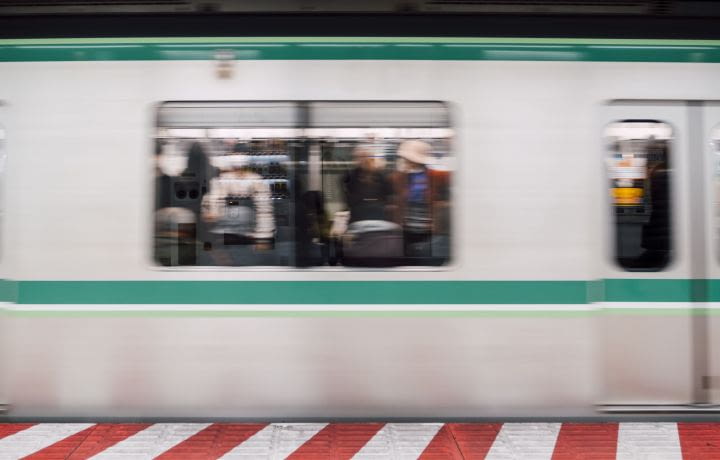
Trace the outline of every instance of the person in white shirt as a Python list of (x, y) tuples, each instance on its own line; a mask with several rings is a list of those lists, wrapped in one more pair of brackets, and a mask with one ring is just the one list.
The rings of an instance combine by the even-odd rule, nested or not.
[(243, 155), (233, 155), (227, 165), (229, 169), (210, 181), (209, 191), (203, 198), (203, 216), (212, 228), (211, 232), (217, 235), (228, 235), (247, 244), (268, 245), (275, 233), (275, 225), (270, 186), (260, 176), (247, 168), (247, 158)]

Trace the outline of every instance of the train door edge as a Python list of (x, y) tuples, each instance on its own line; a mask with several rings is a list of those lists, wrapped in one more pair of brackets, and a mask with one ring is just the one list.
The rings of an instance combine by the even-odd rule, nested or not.
[(701, 377), (702, 388), (706, 393), (708, 405), (720, 405), (720, 348), (720, 317), (717, 313), (720, 309), (720, 101), (704, 101), (700, 109), (702, 118), (702, 133), (698, 141), (698, 149), (705, 153), (706, 167), (707, 193), (705, 231), (705, 247), (710, 249), (707, 253), (706, 262), (706, 308), (701, 317), (705, 320), (697, 326), (703, 328), (707, 345), (707, 354), (705, 358), (705, 372)]
[[(5, 200), (7, 184), (6, 175), (6, 157), (7, 153), (6, 144), (6, 128), (7, 124), (6, 115), (6, 104), (0, 99), (0, 266), (3, 270), (1, 275), (0, 284), (4, 285), (0, 290), (4, 291), (8, 291), (8, 286), (9, 281), (3, 278), (7, 278), (5, 263), (6, 257), (3, 257), (4, 249), (4, 237), (6, 233), (6, 205)], [(5, 338), (9, 336), (6, 332), (8, 326), (7, 312), (5, 306), (12, 299), (5, 299), (3, 296), (0, 301), (0, 415), (8, 410), (9, 406), (7, 395), (7, 386), (5, 380), (1, 377), (8, 374), (4, 371), (8, 364), (9, 346)]]
[(618, 407), (682, 406), (703, 401), (699, 385), (698, 363), (704, 352), (694, 309), (698, 307), (695, 280), (703, 277), (702, 259), (697, 259), (696, 228), (689, 224), (698, 212), (692, 210), (693, 201), (705, 198), (695, 196), (698, 192), (697, 181), (690, 180), (699, 166), (691, 141), (694, 136), (692, 126), (694, 114), (692, 104), (686, 101), (628, 101), (611, 101), (603, 107), (600, 137), (603, 143), (605, 221), (599, 257), (603, 260), (600, 271), (602, 289), (599, 307), (599, 337), (602, 389), (600, 408), (606, 410)]

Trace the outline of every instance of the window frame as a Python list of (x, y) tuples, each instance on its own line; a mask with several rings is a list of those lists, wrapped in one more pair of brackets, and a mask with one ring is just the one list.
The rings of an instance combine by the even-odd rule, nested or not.
[[(384, 267), (376, 267), (313, 265), (309, 266), (287, 265), (269, 266), (265, 265), (243, 266), (219, 265), (215, 266), (201, 265), (184, 265), (166, 266), (159, 263), (155, 256), (155, 207), (151, 204), (149, 216), (149, 237), (148, 252), (149, 268), (154, 271), (169, 272), (325, 272), (444, 272), (457, 270), (460, 265), (460, 252), (456, 249), (458, 237), (457, 206), (455, 199), (457, 192), (459, 155), (456, 146), (457, 131), (453, 124), (453, 104), (449, 101), (420, 99), (416, 100), (376, 99), (299, 99), (295, 100), (287, 99), (276, 100), (272, 99), (231, 99), (215, 100), (201, 99), (195, 100), (185, 99), (181, 100), (169, 99), (156, 102), (152, 108), (153, 113), (150, 139), (147, 159), (154, 160), (154, 153), (162, 108), (170, 104), (230, 104), (234, 103), (283, 104), (291, 104), (305, 107), (305, 114), (309, 113), (307, 107), (313, 104), (332, 103), (365, 104), (380, 103), (437, 104), (442, 106), (447, 128), (451, 133), (448, 139), (450, 155), (454, 166), (448, 189), (451, 204), (448, 219), (450, 226), (449, 254), (447, 260), (439, 265), (403, 265)], [(313, 129), (310, 116), (301, 118), (299, 125), (290, 129), (306, 130)], [(153, 195), (152, 200), (156, 199), (154, 182), (153, 167), (148, 168), (150, 188)]]
[[(670, 271), (676, 262), (678, 249), (676, 239), (675, 203), (674, 188), (678, 186), (676, 182), (675, 160), (675, 137), (678, 131), (676, 127), (671, 122), (659, 119), (639, 118), (635, 119), (616, 119), (604, 125), (602, 133), (603, 145), (604, 185), (607, 209), (609, 218), (611, 242), (610, 251), (610, 259), (614, 267), (624, 273), (661, 273)], [(667, 258), (661, 266), (648, 268), (644, 267), (634, 268), (623, 265), (618, 248), (620, 244), (618, 214), (616, 210), (616, 204), (611, 194), (613, 188), (608, 160), (612, 158), (613, 151), (610, 147), (608, 131), (615, 125), (631, 123), (642, 123), (664, 125), (670, 130), (670, 136), (664, 140), (666, 149), (665, 156), (668, 173), (667, 192), (668, 200), (666, 209), (668, 226), (667, 238), (668, 242), (668, 253)], [(650, 179), (649, 174), (645, 179), (649, 189)], [(646, 173), (651, 169), (645, 166)], [(648, 217), (650, 220), (651, 212)]]

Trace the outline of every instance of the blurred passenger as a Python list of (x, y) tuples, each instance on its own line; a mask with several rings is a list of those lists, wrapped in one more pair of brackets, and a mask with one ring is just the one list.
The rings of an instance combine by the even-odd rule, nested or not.
[(210, 162), (205, 150), (200, 142), (193, 142), (188, 150), (186, 167), (174, 182), (174, 192), (177, 205), (191, 211), (196, 219), (196, 236), (198, 240), (203, 242), (207, 249), (210, 237), (208, 231), (208, 226), (202, 215), (202, 205), (203, 197), (208, 193), (210, 181), (217, 176), (218, 171)]
[(170, 176), (165, 173), (161, 166), (161, 160), (163, 152), (163, 143), (158, 139), (155, 144), (155, 199), (155, 210), (157, 210), (172, 206), (172, 180)]
[(347, 229), (334, 224), (334, 232), (342, 232), (342, 243), (336, 250), (345, 265), (376, 266), (390, 266), (399, 264), (402, 253), (402, 232), (399, 226), (390, 220), (389, 208), (393, 192), (392, 184), (384, 169), (386, 164), (384, 158), (368, 146), (358, 146), (353, 153), (356, 166), (345, 175), (342, 182), (349, 210)]
[(670, 207), (669, 170), (666, 159), (666, 152), (659, 152), (662, 159), (659, 163), (652, 167), (649, 176), (649, 191), (651, 210), (649, 220), (642, 228), (642, 246), (645, 250), (636, 264), (640, 267), (664, 267), (669, 262), (671, 246), (670, 221), (671, 215)]
[(383, 156), (366, 146), (359, 146), (354, 150), (353, 155), (357, 166), (347, 172), (342, 183), (350, 213), (349, 223), (365, 220), (388, 220), (387, 207), (390, 202), (393, 191), (392, 185), (384, 169), (386, 164)]
[(175, 198), (179, 200), (180, 206), (190, 210), (197, 216), (200, 216), (202, 201), (204, 196), (208, 191), (210, 181), (216, 176), (216, 170), (211, 164), (202, 146), (199, 142), (193, 142), (189, 150), (187, 157), (187, 166), (180, 176), (181, 180), (177, 181), (175, 185)]
[(295, 202), (295, 240), (297, 244), (296, 249), (296, 265), (304, 266), (322, 265), (327, 258), (324, 254), (327, 252), (328, 234), (329, 223), (325, 212), (324, 199), (321, 192), (312, 190), (301, 192), (301, 198)]
[[(431, 146), (425, 142), (411, 139), (400, 144), (397, 153), (398, 159), (392, 179), (394, 190), (394, 220), (402, 226), (404, 243), (405, 257), (423, 258), (435, 256), (447, 257), (449, 242), (449, 171), (430, 168), (436, 161), (433, 155)], [(442, 248), (439, 254), (437, 250), (433, 251), (433, 246)]]
[(197, 216), (191, 211), (180, 206), (174, 196), (174, 185), (177, 179), (165, 173), (161, 166), (161, 160), (163, 152), (163, 144), (157, 139), (155, 149), (155, 260), (164, 266), (187, 265), (194, 265), (196, 261)]
[(246, 160), (239, 155), (233, 158), (228, 170), (210, 182), (209, 193), (203, 198), (203, 218), (212, 225), (210, 231), (216, 239), (220, 238), (225, 246), (238, 246), (230, 251), (232, 258), (231, 265), (262, 265), (258, 258), (253, 256), (253, 252), (245, 249), (249, 248), (262, 251), (270, 248), (274, 237), (275, 226), (270, 187), (263, 181), (261, 176), (251, 171)]

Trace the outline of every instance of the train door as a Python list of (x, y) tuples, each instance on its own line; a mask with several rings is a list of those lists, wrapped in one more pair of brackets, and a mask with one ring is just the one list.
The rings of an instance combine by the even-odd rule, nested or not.
[(703, 137), (702, 145), (706, 153), (706, 159), (708, 167), (708, 218), (706, 224), (706, 245), (710, 249), (707, 253), (707, 265), (708, 269), (707, 292), (708, 301), (706, 315), (706, 327), (708, 347), (707, 364), (708, 371), (702, 382), (707, 391), (708, 401), (712, 404), (720, 404), (720, 318), (717, 314), (720, 300), (720, 102), (708, 102), (703, 105)]
[(709, 189), (712, 179), (707, 148), (708, 136), (704, 131), (714, 109), (700, 101), (616, 101), (604, 107), (603, 128), (604, 147), (602, 159), (606, 176), (603, 187), (607, 214), (601, 272), (602, 299), (600, 307), (603, 394), (602, 403), (609, 406), (680, 406), (709, 403), (708, 378), (710, 367), (707, 303), (710, 272), (710, 210)]
[[(5, 126), (5, 108), (1, 100), (0, 102), (0, 242), (2, 242), (3, 234), (5, 226), (5, 168), (6, 152), (5, 145), (6, 141)], [(0, 414), (4, 412), (7, 408), (6, 389), (6, 384), (2, 376), (8, 374), (4, 370), (7, 363), (7, 357), (9, 352), (7, 342), (2, 338), (8, 335), (4, 333), (7, 325), (6, 315), (3, 314), (3, 305), (0, 301)], [(2, 252), (2, 246), (0, 243), (0, 264), (2, 264), (3, 255)], [(4, 274), (5, 270), (1, 273)], [(0, 275), (0, 278), (4, 277)]]

